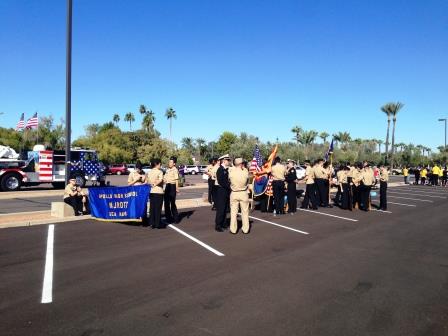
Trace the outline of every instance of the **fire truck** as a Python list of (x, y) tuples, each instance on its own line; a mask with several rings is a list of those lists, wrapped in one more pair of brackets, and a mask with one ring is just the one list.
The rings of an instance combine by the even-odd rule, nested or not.
[[(56, 188), (63, 188), (65, 183), (65, 172), (66, 160), (65, 151), (53, 150), (46, 150), (42, 145), (36, 145), (33, 150), (26, 153), (26, 159), (20, 159), (14, 150), (0, 146), (0, 190), (5, 191), (14, 191), (18, 190), (23, 186), (33, 186), (50, 183)], [(76, 148), (72, 148), (71, 152), (70, 171), (70, 175), (76, 178), (77, 184), (83, 187), (89, 180), (94, 185), (105, 185), (105, 176), (104, 167), (100, 161), (95, 150)]]

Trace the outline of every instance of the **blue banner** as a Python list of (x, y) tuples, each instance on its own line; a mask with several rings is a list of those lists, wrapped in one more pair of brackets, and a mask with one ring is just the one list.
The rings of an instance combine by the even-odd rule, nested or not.
[(268, 184), (268, 180), (269, 180), (267, 175), (264, 175), (254, 179), (254, 196), (259, 196), (264, 194), (266, 190)]
[(150, 185), (141, 185), (139, 186), (117, 187), (101, 187), (89, 188), (89, 201), (92, 217), (103, 220), (118, 221), (140, 221), (146, 214), (147, 208), (147, 204), (149, 197), (150, 189)]

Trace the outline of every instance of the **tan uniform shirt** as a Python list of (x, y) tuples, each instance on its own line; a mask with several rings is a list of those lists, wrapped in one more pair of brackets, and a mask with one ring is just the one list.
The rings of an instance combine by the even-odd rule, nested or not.
[(234, 168), (231, 170), (229, 170), (229, 177), (231, 190), (235, 192), (238, 191), (243, 191), (247, 190), (248, 186), (248, 182), (249, 176), (248, 170), (244, 168), (243, 169), (239, 168)]
[(164, 183), (167, 184), (176, 184), (176, 183), (179, 179), (179, 173), (177, 167), (167, 168), (165, 175), (164, 176)]
[(347, 172), (343, 170), (341, 170), (337, 172), (337, 179), (339, 184), (347, 183)]
[(211, 171), (211, 176), (212, 180), (216, 181), (215, 182), (215, 185), (218, 185), (216, 174), (218, 169), (220, 165), (218, 162), (216, 165), (214, 165)]
[(313, 168), (314, 170), (315, 178), (324, 179), (328, 179), (328, 173), (326, 169), (321, 166), (317, 166)]
[(362, 178), (361, 173), (357, 168), (354, 168), (352, 172), (352, 181), (355, 185), (359, 185), (360, 182)]
[(209, 177), (210, 179), (212, 176), (212, 171), (214, 167), (214, 166), (210, 164), (207, 166), (206, 173)]
[(67, 185), (64, 190), (64, 195), (63, 197), (64, 199), (69, 197), (70, 196), (71, 196), (74, 191), (73, 189), (77, 190), (76, 189), (76, 186), (72, 186), (71, 184), (67, 184)]
[(148, 174), (147, 179), (147, 183), (151, 185), (151, 189), (150, 193), (163, 194), (163, 173), (160, 169), (152, 168)]
[(361, 173), (361, 179), (364, 185), (368, 186), (372, 186), (373, 185), (375, 180), (373, 172), (374, 171), (370, 168), (365, 168)]
[(140, 173), (136, 170), (135, 170), (131, 172), (128, 177), (128, 185), (141, 185), (146, 183), (146, 175), (142, 170), (142, 173)]
[(314, 170), (313, 167), (309, 166), (306, 169), (305, 175), (306, 179), (306, 184), (313, 184), (315, 183), (314, 178), (315, 178), (314, 174)]
[(380, 181), (387, 182), (389, 181), (389, 173), (387, 169), (388, 168), (384, 168), (380, 169)]
[(285, 176), (286, 170), (285, 166), (279, 163), (276, 164), (271, 167), (271, 173), (273, 177), (274, 181), (283, 181), (285, 180)]

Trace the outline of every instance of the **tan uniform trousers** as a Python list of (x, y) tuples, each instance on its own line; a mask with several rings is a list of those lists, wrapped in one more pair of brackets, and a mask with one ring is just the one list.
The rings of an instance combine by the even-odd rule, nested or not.
[(245, 191), (232, 191), (230, 197), (230, 207), (231, 213), (230, 230), (233, 234), (237, 232), (237, 217), (239, 205), (241, 209), (242, 226), (242, 230), (245, 234), (249, 232), (249, 196), (246, 189)]

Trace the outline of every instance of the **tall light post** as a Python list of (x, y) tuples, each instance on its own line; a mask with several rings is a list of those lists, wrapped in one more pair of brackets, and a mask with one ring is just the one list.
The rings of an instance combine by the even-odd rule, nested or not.
[(440, 121), (444, 121), (445, 131), (444, 145), (444, 149), (446, 152), (447, 148), (447, 118), (441, 118), (437, 120)]
[(71, 149), (71, 67), (72, 45), (72, 0), (67, 0), (67, 12), (66, 25), (67, 23), (66, 32), (67, 36), (66, 37), (66, 109), (65, 120), (66, 124), (65, 131), (66, 145), (65, 143), (66, 165), (65, 176), (66, 184), (68, 184), (70, 171)]

